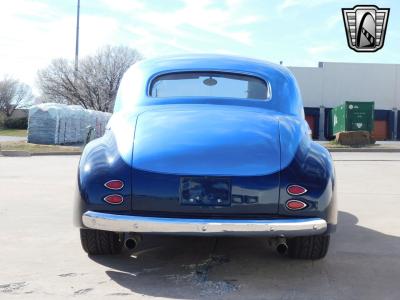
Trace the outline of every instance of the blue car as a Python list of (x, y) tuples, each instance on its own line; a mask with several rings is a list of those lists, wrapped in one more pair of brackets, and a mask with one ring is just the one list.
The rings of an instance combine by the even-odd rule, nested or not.
[(335, 188), (335, 174), (332, 159), (328, 151), (310, 138), (298, 85), (289, 70), (281, 66), (253, 59), (221, 55), (184, 55), (142, 61), (129, 69), (122, 80), (115, 103), (114, 113), (109, 122), (104, 136), (87, 144), (82, 154), (79, 166), (74, 215), (76, 224), (79, 228), (83, 250), (92, 255), (120, 253), (124, 247), (133, 249), (145, 235), (154, 234), (216, 236), (262, 236), (271, 240), (280, 253), (287, 253), (289, 257), (304, 259), (321, 259), (327, 254), (330, 236), (335, 230), (337, 219)]

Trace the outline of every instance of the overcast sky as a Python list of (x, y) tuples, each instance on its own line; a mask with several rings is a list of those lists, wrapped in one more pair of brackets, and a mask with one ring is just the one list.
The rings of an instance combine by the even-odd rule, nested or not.
[[(105, 44), (117, 45), (124, 44), (136, 48), (146, 57), (185, 52), (201, 52), (226, 53), (259, 58), (278, 63), (281, 59), (285, 65), (306, 66), (317, 66), (319, 61), (400, 63), (400, 1), (368, 1), (362, 4), (375, 4), (380, 7), (391, 7), (387, 34), (384, 48), (376, 53), (356, 53), (349, 49), (347, 45), (340, 8), (362, 3), (358, 1), (300, 0), (269, 1), (265, 0), (94, 0), (81, 0), (81, 24), (80, 55), (85, 56)], [(52, 58), (63, 57), (73, 59), (75, 48), (76, 0), (0, 0), (0, 78), (6, 73), (34, 85), (37, 70), (46, 66)]]

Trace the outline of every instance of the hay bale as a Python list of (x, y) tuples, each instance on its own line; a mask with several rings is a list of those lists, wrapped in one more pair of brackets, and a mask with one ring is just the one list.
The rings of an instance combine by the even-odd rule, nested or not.
[(88, 130), (87, 126), (91, 126), (96, 129), (96, 137), (101, 137), (104, 133), (106, 125), (112, 114), (103, 112), (85, 109), (81, 106), (52, 103), (46, 103), (34, 106), (29, 110), (28, 129), (28, 142), (39, 144), (81, 144), (85, 141)]

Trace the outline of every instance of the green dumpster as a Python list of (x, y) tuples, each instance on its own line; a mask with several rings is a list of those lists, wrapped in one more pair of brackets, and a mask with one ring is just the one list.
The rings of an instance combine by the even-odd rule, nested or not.
[(331, 120), (333, 135), (339, 132), (346, 131), (367, 131), (371, 133), (374, 127), (374, 102), (364, 102), (346, 101), (345, 103), (332, 109), (331, 112)]

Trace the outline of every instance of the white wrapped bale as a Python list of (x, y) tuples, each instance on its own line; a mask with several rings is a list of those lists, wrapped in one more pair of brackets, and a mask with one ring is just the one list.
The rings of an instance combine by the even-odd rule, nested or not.
[(82, 144), (86, 139), (88, 131), (88, 127), (91, 126), (96, 129), (96, 137), (101, 137), (104, 133), (106, 125), (112, 114), (85, 109), (80, 106), (50, 103), (36, 105), (29, 110), (28, 129), (28, 142), (40, 144)]
[(57, 143), (61, 128), (60, 127), (60, 117), (62, 114), (62, 105), (54, 104), (42, 104), (31, 107), (29, 111), (28, 126), (28, 142), (32, 143), (43, 144), (55, 144)]

